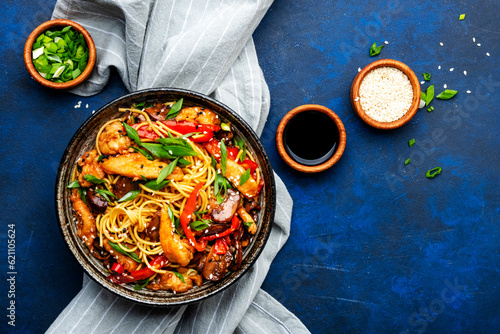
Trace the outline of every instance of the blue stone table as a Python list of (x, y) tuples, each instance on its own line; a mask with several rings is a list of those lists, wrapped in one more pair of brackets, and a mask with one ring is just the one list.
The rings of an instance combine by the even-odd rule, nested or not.
[[(254, 37), (262, 68), (271, 92), (271, 111), (262, 139), (274, 168), (286, 184), (294, 201), (291, 236), (274, 261), (263, 288), (296, 314), (313, 333), (471, 333), (500, 333), (500, 221), (499, 217), (500, 195), (500, 143), (498, 106), (500, 102), (500, 30), (498, 1), (379, 1), (276, 0), (255, 33)], [(2, 38), (1, 77), (1, 190), (2, 226), (0, 232), (2, 288), (0, 302), (3, 311), (0, 332), (21, 333), (39, 333), (45, 330), (81, 288), (82, 270), (63, 243), (55, 218), (54, 185), (59, 161), (70, 138), (92, 111), (126, 92), (115, 72), (101, 94), (87, 98), (45, 89), (29, 77), (22, 61), (23, 45), (29, 33), (39, 24), (49, 19), (55, 1), (23, 1), (5, 4), (0, 25)], [(394, 131), (378, 131), (362, 123), (353, 113), (349, 101), (350, 85), (359, 68), (381, 57), (397, 59), (409, 65), (423, 82), (423, 71), (432, 74), (431, 81), (422, 84), (423, 90), (433, 83), (438, 94), (446, 86), (459, 92), (452, 100), (433, 100), (434, 111), (420, 110), (410, 123)], [(305, 103), (321, 104), (334, 110), (343, 121), (347, 132), (347, 148), (341, 160), (331, 169), (317, 175), (305, 175), (291, 169), (280, 158), (275, 145), (275, 132), (281, 118), (292, 108)], [(15, 327), (8, 326), (9, 291), (7, 253), (9, 224), (14, 224), (16, 248)], [(379, 56), (370, 57), (368, 51), (374, 40), (385, 45)], [(426, 170), (442, 166), (442, 173), (433, 179), (425, 178)], [(410, 148), (407, 142), (415, 138), (416, 144)], [(403, 165), (408, 157), (412, 163)]]

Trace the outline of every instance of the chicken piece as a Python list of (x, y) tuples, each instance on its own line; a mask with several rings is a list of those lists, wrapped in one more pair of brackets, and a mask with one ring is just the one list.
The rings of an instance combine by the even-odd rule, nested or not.
[(255, 222), (251, 215), (247, 212), (243, 206), (239, 208), (238, 209), (237, 211), (241, 219), (246, 223), (252, 223), (248, 228), (248, 232), (252, 234), (255, 234), (257, 229), (256, 223)]
[(262, 187), (261, 183), (259, 183), (254, 179), (250, 176), (248, 180), (242, 185), (240, 185), (240, 179), (241, 175), (245, 172), (245, 168), (240, 165), (236, 162), (230, 159), (227, 159), (226, 169), (225, 176), (232, 184), (235, 187), (248, 199), (252, 199), (258, 195)]
[(95, 149), (88, 152), (84, 153), (77, 163), (81, 168), (81, 172), (78, 176), (78, 180), (81, 187), (91, 187), (92, 183), (84, 179), (85, 175), (89, 174), (101, 179), (105, 177), (105, 173), (101, 168), (97, 161), (98, 157), (97, 151)]
[(78, 229), (77, 234), (85, 243), (90, 251), (94, 250), (93, 249), (93, 242), (96, 237), (96, 224), (95, 219), (91, 212), (89, 208), (83, 201), (80, 196), (78, 191), (74, 189), (70, 198), (73, 204), (74, 209), (78, 220), (77, 227)]
[[(143, 176), (149, 179), (153, 179), (157, 178), (161, 170), (168, 165), (168, 163), (156, 160), (152, 161), (148, 160), (146, 157), (139, 153), (129, 153), (127, 154), (119, 155), (115, 157), (110, 157), (100, 163), (102, 170), (109, 174), (116, 174), (132, 178), (135, 180), (139, 179)], [(166, 177), (169, 180), (174, 180), (178, 181), (183, 179), (184, 175), (180, 167), (175, 167), (172, 173)]]
[(147, 288), (157, 291), (158, 290), (171, 290), (177, 293), (185, 292), (193, 288), (193, 280), (189, 277), (183, 275), (185, 283), (171, 271), (166, 272), (168, 273), (162, 274), (158, 274), (159, 278), (160, 279), (156, 278), (153, 283), (148, 284)]
[(190, 270), (190, 269), (183, 267), (179, 267), (177, 271), (183, 275), (183, 276), (188, 278), (192, 280), (197, 286), (201, 286), (203, 282), (203, 280), (202, 275), (198, 274), (198, 273), (194, 275), (192, 273), (191, 275), (187, 275)]
[(220, 125), (221, 122), (218, 116), (208, 108), (198, 107), (189, 107), (187, 108), (183, 108), (179, 114), (175, 118), (176, 122), (182, 121), (186, 121), (193, 122), (201, 124), (205, 124)]
[(105, 248), (113, 257), (118, 263), (124, 267), (124, 269), (130, 272), (134, 271), (137, 267), (138, 266), (138, 262), (137, 262), (128, 256), (120, 253), (113, 249), (109, 244), (107, 239), (103, 241), (103, 244)]
[(169, 217), (167, 210), (165, 208), (161, 210), (160, 233), (160, 241), (164, 254), (170, 262), (181, 264), (179, 265), (184, 266), (188, 265), (192, 258), (195, 250), (193, 246), (189, 245), (186, 238), (181, 240), (179, 235), (174, 232), (175, 228)]
[(123, 126), (119, 121), (113, 122), (107, 125), (101, 133), (99, 137), (98, 143), (101, 153), (108, 155), (112, 155), (121, 154), (127, 153), (129, 148), (133, 143), (127, 135)]

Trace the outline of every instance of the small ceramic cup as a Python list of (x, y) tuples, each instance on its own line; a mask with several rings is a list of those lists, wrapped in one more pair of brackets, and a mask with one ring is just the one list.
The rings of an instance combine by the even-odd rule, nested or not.
[[(396, 60), (388, 59), (382, 59), (371, 63), (361, 70), (354, 79), (351, 87), (350, 96), (351, 104), (354, 111), (365, 123), (375, 128), (386, 130), (398, 128), (409, 122), (416, 113), (419, 107), (421, 96), (420, 85), (418, 79), (412, 70), (405, 64)], [(381, 122), (373, 119), (366, 114), (361, 105), (359, 98), (359, 90), (363, 80), (369, 72), (380, 67), (393, 67), (402, 71), (409, 79), (412, 86), (413, 94), (412, 102), (408, 111), (400, 119), (390, 122)]]
[[(288, 165), (296, 170), (306, 173), (314, 173), (323, 171), (333, 166), (340, 158), (345, 150), (346, 142), (346, 133), (344, 125), (338, 116), (330, 109), (320, 105), (312, 104), (307, 104), (295, 108), (288, 112), (282, 119), (278, 127), (276, 135), (276, 141), (279, 154)], [(332, 119), (338, 131), (338, 139), (337, 146), (332, 155), (325, 162), (311, 166), (302, 164), (293, 159), (287, 152), (284, 143), (284, 135), (285, 129), (289, 121), (295, 116), (305, 111), (315, 111), (320, 112)]]
[[(24, 61), (28, 71), (35, 81), (49, 88), (62, 90), (74, 88), (79, 85), (87, 79), (91, 73), (95, 65), (96, 59), (96, 51), (94, 42), (87, 30), (77, 23), (70, 20), (62, 19), (57, 19), (45, 22), (38, 26), (29, 36), (25, 44), (24, 51)], [(32, 48), (38, 36), (39, 36), (45, 31), (52, 28), (58, 27), (62, 28), (66, 26), (72, 26), (74, 29), (82, 34), (88, 47), (89, 52), (87, 65), (84, 71), (76, 78), (64, 83), (59, 83), (53, 82), (44, 78), (39, 74), (34, 65), (32, 59)]]

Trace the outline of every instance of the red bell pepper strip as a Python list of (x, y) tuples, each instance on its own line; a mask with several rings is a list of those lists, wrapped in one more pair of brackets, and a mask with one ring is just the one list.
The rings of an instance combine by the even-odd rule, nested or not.
[(215, 247), (215, 253), (219, 255), (223, 255), (227, 253), (228, 246), (226, 241), (225, 238), (219, 238), (217, 239), (216, 239), (214, 247)]
[[(148, 267), (140, 270), (137, 270), (129, 274), (124, 273), (122, 274), (117, 274), (106, 277), (112, 282), (118, 284), (130, 283), (139, 280), (143, 280), (155, 274), (155, 271), (154, 271)], [(159, 255), (154, 260), (150, 262), (150, 266), (156, 269), (159, 269), (165, 266), (168, 262), (168, 261), (165, 255)]]
[(258, 168), (258, 164), (255, 162), (249, 159), (245, 159), (239, 164), (242, 165), (246, 169), (250, 169), (252, 173)]
[(185, 121), (181, 121), (179, 122), (171, 120), (161, 122), (165, 125), (172, 130), (184, 135), (189, 133), (193, 133), (200, 132), (202, 136), (196, 135), (188, 138), (194, 142), (206, 142), (213, 138), (213, 132), (220, 131), (220, 126), (216, 125), (208, 124), (198, 124), (193, 122)]
[[(217, 161), (218, 162), (220, 162), (221, 158), (221, 154), (220, 143), (219, 141), (213, 138), (207, 142), (203, 144), (205, 148), (208, 152), (212, 154)], [(228, 158), (234, 161), (239, 153), (239, 149), (236, 147), (230, 147), (226, 149), (228, 153)]]
[(199, 182), (194, 188), (189, 197), (185, 205), (180, 217), (180, 223), (183, 229), (184, 233), (189, 241), (190, 244), (195, 247), (197, 251), (202, 252), (206, 246), (206, 242), (197, 242), (189, 226), (189, 223), (194, 214), (194, 210), (196, 205), (197, 196), (200, 190), (204, 184)]
[(117, 263), (114, 263), (111, 268), (111, 271), (116, 273), (118, 274), (122, 274), (124, 272), (124, 268), (121, 264)]
[(149, 125), (147, 125), (147, 124), (140, 127), (137, 125), (139, 124), (135, 124), (131, 126), (136, 129), (140, 138), (144, 138), (152, 140), (155, 140), (160, 137), (157, 133), (150, 129), (148, 131)]
[(221, 233), (213, 235), (200, 238), (200, 240), (209, 241), (224, 237), (231, 234), (233, 232), (238, 228), (240, 224), (239, 219), (238, 219), (235, 214), (232, 219), (231, 222), (232, 223), (230, 228)]

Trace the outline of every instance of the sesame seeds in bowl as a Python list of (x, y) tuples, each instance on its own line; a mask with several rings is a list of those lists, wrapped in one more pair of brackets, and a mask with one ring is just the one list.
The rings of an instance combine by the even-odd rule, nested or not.
[(418, 108), (420, 100), (420, 86), (417, 78), (413, 71), (406, 65), (398, 61), (389, 59), (384, 59), (373, 62), (361, 70), (355, 78), (351, 87), (351, 103), (354, 111), (364, 122), (373, 127), (381, 129), (392, 129), (397, 128), (407, 123), (415, 114)]

